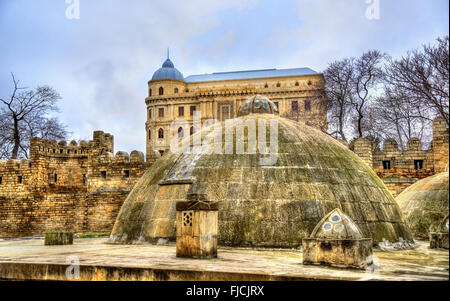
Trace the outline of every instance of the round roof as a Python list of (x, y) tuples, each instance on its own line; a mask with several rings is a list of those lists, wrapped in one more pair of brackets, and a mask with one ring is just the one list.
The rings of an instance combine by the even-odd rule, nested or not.
[[(304, 124), (271, 114), (251, 114), (221, 123), (223, 129), (226, 124), (238, 128), (254, 124), (259, 135), (262, 122), (278, 124), (278, 154), (272, 166), (262, 163), (268, 156), (257, 151), (243, 154), (225, 154), (226, 143), (217, 148), (224, 153), (210, 152), (214, 147), (212, 140), (200, 147), (191, 148), (181, 155), (169, 151), (152, 166), (139, 181), (122, 206), (110, 238), (111, 243), (130, 243), (138, 241), (156, 242), (159, 238), (176, 239), (176, 202), (186, 200), (189, 193), (207, 194), (209, 201), (219, 201), (219, 244), (232, 246), (299, 247), (303, 239), (309, 237), (316, 226), (326, 215), (337, 208), (349, 216), (359, 228), (363, 237), (372, 238), (375, 244), (385, 239), (394, 242), (403, 240), (411, 242), (412, 236), (401, 215), (400, 209), (384, 184), (364, 161), (336, 140), (323, 133)], [(211, 126), (194, 133), (206, 139), (215, 126)], [(235, 140), (248, 146), (249, 134), (241, 128), (247, 137)], [(224, 129), (218, 140), (226, 142)], [(261, 135), (269, 140), (269, 130), (266, 135)]]
[(261, 114), (278, 114), (278, 109), (276, 105), (272, 101), (267, 98), (260, 95), (256, 95), (251, 97), (244, 102), (240, 107), (238, 111), (238, 117), (256, 113)]
[(436, 228), (449, 212), (449, 173), (445, 172), (420, 180), (403, 191), (396, 199), (402, 211), (404, 217), (415, 237), (427, 239), (429, 235), (430, 226)]
[(152, 78), (152, 81), (156, 80), (171, 79), (175, 80), (184, 81), (184, 78), (182, 74), (179, 70), (174, 67), (174, 65), (170, 59), (169, 58), (163, 63), (162, 67), (155, 72)]

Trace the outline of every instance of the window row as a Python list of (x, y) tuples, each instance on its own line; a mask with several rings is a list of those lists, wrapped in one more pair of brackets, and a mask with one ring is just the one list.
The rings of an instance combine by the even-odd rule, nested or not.
[[(185, 108), (184, 106), (180, 106), (179, 108), (178, 106), (178, 116), (180, 117), (184, 117), (185, 115)], [(164, 118), (165, 116), (165, 109), (163, 108), (158, 108), (158, 117), (160, 118)], [(190, 116), (194, 116), (194, 112), (196, 111), (196, 106), (190, 106)], [(153, 115), (153, 109), (150, 108), (148, 111), (148, 119), (152, 119)]]
[[(57, 149), (47, 148), (47, 149), (43, 147), (39, 147), (39, 151), (42, 151), (55, 154), (60, 153), (58, 154), (63, 154), (65, 153), (65, 149)], [(81, 153), (79, 154), (88, 153), (90, 152), (87, 150), (79, 150), (81, 151), (75, 150), (67, 149), (66, 153), (69, 154), (76, 154)]]
[[(422, 160), (414, 160), (414, 169), (417, 170), (422, 170), (424, 167), (424, 161)], [(382, 161), (383, 169), (386, 170), (390, 170), (392, 168), (391, 161), (389, 160), (384, 160), (386, 161)]]
[[(292, 101), (291, 104), (291, 111), (294, 112), (298, 112), (299, 108), (299, 104), (298, 101)], [(311, 100), (305, 100), (304, 103), (304, 111), (311, 111)]]
[[(158, 95), (160, 96), (164, 95), (165, 91), (164, 86), (163, 88), (162, 86), (158, 88)], [(174, 88), (173, 92), (174, 94), (178, 94), (179, 92), (179, 88)], [(154, 94), (153, 93), (152, 89), (149, 89), (149, 95), (150, 97)], [(279, 81), (276, 85), (277, 89), (281, 87), (281, 83)], [(295, 87), (299, 87), (300, 85), (301, 84), (297, 81), (294, 85)], [(311, 86), (313, 82), (309, 81), (307, 83), (308, 86)], [(269, 88), (269, 85), (266, 83), (264, 86), (264, 88)], [(186, 93), (190, 92), (189, 91), (189, 89), (185, 89)]]
[[(18, 177), (17, 175), (17, 183), (19, 184), (23, 184), (23, 176), (19, 175)], [(3, 183), (3, 176), (0, 176), (0, 185), (4, 184)]]
[[(298, 82), (295, 82), (294, 86), (297, 87), (301, 86), (299, 85), (301, 84), (297, 81)], [(279, 81), (276, 85), (277, 88), (280, 88), (281, 87), (281, 83)], [(307, 84), (309, 86), (313, 85), (312, 84), (312, 81), (308, 81)], [(269, 84), (266, 83), (264, 86), (264, 88), (269, 88)]]
[[(177, 133), (178, 131), (178, 138), (184, 138), (184, 129), (181, 127), (179, 127)], [(161, 127), (158, 131), (158, 139), (164, 139), (164, 135), (165, 135), (164, 131)], [(195, 132), (193, 125), (191, 128), (190, 126), (190, 135), (192, 136)], [(152, 140), (152, 133), (150, 129), (148, 132), (148, 139), (151, 140)]]
[[(159, 87), (158, 91), (158, 95), (160, 96), (164, 95), (165, 91), (166, 90), (162, 87)], [(173, 94), (178, 94), (179, 92), (179, 88), (174, 88), (173, 92), (175, 93)], [(150, 90), (149, 88), (149, 96), (151, 97), (153, 93), (151, 88)], [(186, 89), (186, 92), (188, 92), (190, 91)]]

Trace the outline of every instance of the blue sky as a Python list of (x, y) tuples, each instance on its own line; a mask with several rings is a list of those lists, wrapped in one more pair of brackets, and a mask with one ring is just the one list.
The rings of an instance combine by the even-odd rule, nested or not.
[(346, 57), (357, 56), (369, 49), (377, 49), (397, 57), (409, 50), (448, 34), (449, 20), (447, 0), (380, 0), (380, 20), (366, 19), (367, 0), (230, 0), (226, 1), (202, 0), (181, 1), (177, 0), (152, 1), (146, 0), (80, 0), (80, 20), (70, 20), (66, 18), (67, 3), (63, 0), (0, 0), (0, 97), (8, 97), (11, 90), (10, 71), (14, 73), (23, 86), (32, 87), (47, 84), (55, 88), (62, 96), (60, 118), (73, 134), (74, 139), (91, 139), (92, 131), (99, 129), (115, 135), (115, 150), (145, 150), (145, 98), (147, 91), (147, 82), (165, 58), (167, 46), (171, 48), (171, 57), (178, 69), (185, 75), (247, 69), (308, 67), (320, 72), (332, 61)]

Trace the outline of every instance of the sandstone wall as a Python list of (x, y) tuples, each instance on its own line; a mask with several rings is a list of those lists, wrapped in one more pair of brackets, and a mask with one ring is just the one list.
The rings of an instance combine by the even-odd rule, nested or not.
[(30, 143), (30, 160), (18, 160), (0, 161), (0, 237), (17, 237), (35, 235), (40, 235), (49, 231), (100, 232), (107, 232), (111, 231), (118, 212), (128, 194), (143, 174), (151, 165), (153, 161), (146, 161), (143, 152), (134, 151), (129, 155), (124, 152), (119, 152), (114, 156), (113, 136), (96, 130), (92, 141), (78, 143), (73, 141), (68, 144), (63, 141), (59, 142), (43, 139), (33, 138)]
[[(373, 150), (371, 142), (366, 139), (357, 139), (351, 147), (355, 153), (374, 169), (377, 174), (385, 183), (393, 195), (395, 196), (420, 179), (425, 178), (444, 171), (449, 162), (449, 130), (446, 126), (445, 120), (441, 118), (436, 118), (433, 122), (433, 140), (429, 149), (423, 150), (422, 143), (418, 138), (413, 138), (408, 141), (406, 150), (401, 150), (397, 142), (392, 139), (386, 139), (383, 150)], [(416, 164), (421, 164), (419, 168)]]
[(71, 231), (78, 233), (96, 232), (97, 233), (110, 232), (113, 226), (118, 213), (123, 202), (130, 190), (123, 190), (125, 191), (107, 192), (87, 194), (83, 193), (37, 194), (25, 194), (7, 197), (5, 196), (0, 196), (0, 237), (11, 238), (36, 235), (42, 235), (46, 232), (63, 231)]

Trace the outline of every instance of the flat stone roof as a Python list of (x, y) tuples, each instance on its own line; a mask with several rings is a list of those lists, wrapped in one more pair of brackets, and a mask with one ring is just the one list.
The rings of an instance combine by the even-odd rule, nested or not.
[(92, 238), (90, 239), (75, 239), (74, 245), (64, 246), (45, 246), (42, 239), (0, 240), (0, 279), (23, 280), (67, 280), (65, 273), (68, 266), (66, 260), (74, 256), (78, 257), (80, 264), (80, 280), (229, 280), (233, 281), (240, 280), (248, 281), (257, 280), (400, 280), (449, 280), (449, 250), (433, 250), (428, 248), (428, 242), (418, 242), (419, 247), (413, 250), (375, 251), (374, 256), (379, 270), (375, 274), (364, 271), (334, 268), (322, 266), (302, 266), (302, 252), (298, 250), (273, 250), (263, 249), (259, 250), (235, 248), (218, 248), (218, 258), (205, 260), (175, 258), (175, 244), (161, 246), (157, 245), (114, 245), (106, 244), (107, 238)]

